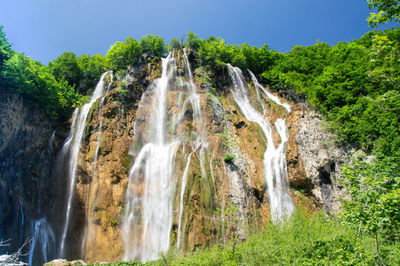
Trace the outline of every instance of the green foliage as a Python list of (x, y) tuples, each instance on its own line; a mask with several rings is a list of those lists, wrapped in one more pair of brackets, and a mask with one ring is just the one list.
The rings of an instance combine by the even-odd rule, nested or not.
[(231, 240), (234, 246), (239, 240), (239, 236), (237, 228), (239, 225), (240, 220), (238, 214), (238, 209), (233, 202), (229, 201), (223, 209), (218, 208), (214, 214), (216, 218), (216, 224), (218, 232), (218, 238), (219, 242), (226, 244), (227, 240)]
[[(148, 62), (155, 57), (160, 57), (165, 54), (166, 48), (163, 38), (159, 37), (155, 35), (148, 35), (144, 37), (139, 42), (131, 37), (127, 37), (124, 42), (116, 42), (109, 50), (105, 58), (107, 67), (115, 71), (122, 70), (126, 70), (127, 67), (136, 65), (140, 62)], [(143, 57), (143, 54), (146, 54), (146, 57)]]
[(121, 82), (119, 86), (117, 87), (116, 92), (118, 95), (118, 99), (122, 101), (125, 99), (129, 92), (129, 90), (127, 90), (127, 87), (125, 82)]
[(232, 163), (235, 158), (235, 156), (231, 154), (226, 154), (224, 158), (224, 161), (227, 163)]
[(356, 158), (351, 164), (344, 166), (342, 170), (346, 188), (350, 197), (349, 199), (345, 200), (342, 215), (345, 221), (357, 228), (360, 233), (364, 232), (373, 235), (377, 234), (386, 240), (400, 240), (400, 178), (398, 174), (399, 170), (398, 166), (391, 160), (387, 158), (382, 158), (371, 163), (367, 163), (361, 158)]
[(4, 64), (12, 55), (11, 45), (8, 41), (6, 37), (5, 33), (3, 30), (3, 25), (0, 24), (0, 69), (2, 68)]
[(141, 47), (137, 41), (131, 37), (127, 37), (124, 42), (117, 42), (112, 46), (107, 53), (106, 57), (106, 61), (107, 65), (110, 69), (114, 70), (126, 69), (129, 65), (134, 65), (138, 62), (141, 51)]
[(332, 128), (342, 141), (359, 144), (363, 149), (369, 152), (380, 153), (400, 158), (400, 137), (398, 113), (400, 109), (399, 85), (400, 53), (400, 28), (383, 32), (374, 32), (368, 33), (359, 40), (350, 43), (340, 42), (335, 46), (330, 46), (324, 43), (318, 43), (309, 47), (295, 46), (290, 53), (283, 55), (271, 69), (264, 71), (263, 76), (268, 83), (277, 88), (293, 88), (299, 93), (305, 95), (309, 103), (324, 115)]
[(400, 87), (400, 30), (393, 30), (391, 31), (387, 31), (386, 34), (377, 34), (372, 37), (372, 45), (370, 53), (371, 57), (371, 69), (369, 73), (374, 79), (375, 77), (377, 83), (383, 83), (392, 89)]
[(376, 28), (378, 24), (390, 22), (394, 22), (398, 23), (400, 19), (400, 5), (398, 0), (367, 0), (368, 2), (368, 6), (371, 10), (371, 8), (375, 8), (380, 12), (376, 13), (370, 13), (370, 17), (367, 19), (369, 24), (372, 28)]
[(340, 214), (342, 220), (345, 224), (350, 226), (358, 236), (363, 235), (370, 235), (374, 236), (375, 248), (378, 265), (393, 264), (393, 258), (400, 258), (399, 254), (395, 255), (388, 245), (399, 246), (400, 242), (400, 186), (399, 167), (391, 158), (386, 157), (375, 159), (370, 163), (366, 162), (364, 156), (354, 158), (350, 164), (344, 166), (342, 170), (344, 181), (349, 197), (344, 200), (343, 210)]
[(185, 45), (191, 48), (196, 50), (201, 46), (202, 40), (198, 38), (198, 35), (193, 33), (194, 32), (190, 31), (187, 34), (186, 41)]
[[(70, 67), (69, 63), (74, 64), (73, 60), (68, 60), (75, 58), (74, 54), (65, 53), (54, 61), (54, 68), (47, 67), (38, 62), (12, 50), (10, 45), (5, 37), (2, 24), (0, 27), (0, 89), (21, 95), (25, 101), (38, 108), (42, 109), (50, 118), (64, 120), (69, 118), (74, 108), (82, 104), (86, 99), (75, 92), (74, 87), (70, 85), (66, 79), (68, 77), (73, 77), (74, 67)], [(66, 73), (66, 77), (60, 76), (57, 78), (52, 74), (55, 69), (58, 71)]]
[(160, 57), (164, 55), (166, 51), (166, 47), (164, 43), (164, 39), (160, 37), (153, 34), (151, 34), (141, 38), (140, 42), (140, 46), (142, 53), (148, 53), (151, 57), (157, 56), (155, 57)]
[(76, 56), (73, 52), (64, 52), (57, 58), (48, 64), (49, 68), (58, 81), (63, 79), (67, 81), (69, 85), (77, 87), (79, 86), (79, 82), (82, 76), (81, 74), (81, 70), (78, 64)]
[(21, 54), (15, 53), (6, 63), (4, 69), (1, 73), (1, 86), (19, 94), (27, 101), (33, 105), (44, 110), (47, 115), (54, 119), (67, 119), (71, 114), (73, 109), (83, 103), (85, 99), (74, 92), (74, 88), (70, 86), (66, 80), (62, 79), (58, 81), (54, 76), (51, 71), (43, 65)]
[(216, 38), (212, 36), (205, 40), (200, 39), (197, 35), (190, 31), (189, 31), (187, 36), (185, 45), (195, 50), (196, 52), (196, 59), (201, 66), (207, 69), (217, 73), (223, 70), (228, 62), (243, 69), (249, 69), (256, 74), (260, 74), (264, 71), (270, 69), (281, 56), (280, 53), (270, 50), (268, 45), (264, 45), (259, 48), (254, 46), (252, 47), (247, 44), (243, 44), (239, 46), (229, 44), (221, 38)]
[[(194, 252), (171, 258), (162, 264), (175, 265), (344, 265), (375, 264), (379, 262), (374, 250), (374, 240), (367, 236), (356, 237), (352, 230), (321, 214), (311, 214), (299, 209), (287, 224), (268, 224), (267, 230), (249, 237), (247, 241), (234, 247), (228, 246), (219, 246), (212, 248), (199, 249)], [(400, 263), (400, 252), (399, 246), (392, 243), (384, 243), (381, 248), (386, 250), (382, 258), (394, 265)], [(154, 261), (155, 266), (162, 261)]]
[(173, 37), (170, 42), (169, 46), (169, 50), (179, 49), (182, 48), (182, 44), (179, 40), (178, 38), (174, 37)]
[(83, 81), (83, 91), (87, 91), (94, 88), (102, 74), (107, 70), (106, 62), (106, 58), (100, 54), (96, 54), (92, 56), (84, 54), (77, 58), (77, 63), (79, 67)]

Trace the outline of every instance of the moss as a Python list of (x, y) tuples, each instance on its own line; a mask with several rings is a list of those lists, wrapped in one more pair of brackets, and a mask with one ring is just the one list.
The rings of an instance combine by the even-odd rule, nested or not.
[(127, 147), (126, 150), (123, 152), (122, 157), (121, 164), (124, 168), (127, 173), (129, 172), (131, 165), (132, 167), (133, 160), (133, 156), (129, 154), (129, 150)]
[(107, 217), (109, 218), (109, 221), (112, 226), (114, 226), (118, 225), (118, 223), (115, 218), (116, 217), (111, 216)]
[(226, 154), (224, 158), (224, 161), (227, 163), (233, 163), (233, 161), (235, 158), (235, 156), (231, 154)]

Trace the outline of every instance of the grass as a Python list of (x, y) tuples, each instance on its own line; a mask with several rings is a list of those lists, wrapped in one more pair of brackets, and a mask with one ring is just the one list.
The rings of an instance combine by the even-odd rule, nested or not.
[[(246, 242), (236, 244), (220, 245), (210, 248), (200, 248), (194, 252), (180, 254), (172, 248), (167, 252), (160, 255), (161, 259), (143, 264), (136, 262), (121, 262), (108, 265), (227, 265), (342, 265), (379, 265), (375, 250), (374, 238), (366, 235), (357, 237), (357, 231), (346, 227), (322, 213), (316, 213), (312, 214), (300, 209), (294, 215), (285, 225), (270, 223), (264, 231), (250, 236)], [(400, 265), (400, 253), (399, 242), (384, 243), (381, 248), (385, 252), (381, 255), (386, 265)]]

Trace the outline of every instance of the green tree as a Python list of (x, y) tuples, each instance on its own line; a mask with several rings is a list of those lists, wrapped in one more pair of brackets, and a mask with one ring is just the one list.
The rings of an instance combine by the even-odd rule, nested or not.
[(71, 52), (64, 52), (57, 58), (51, 62), (47, 65), (57, 79), (58, 80), (65, 79), (70, 86), (75, 86), (76, 88), (79, 86), (79, 82), (82, 77), (81, 71), (78, 65), (77, 59), (75, 53)]
[(107, 70), (106, 61), (105, 57), (99, 54), (96, 54), (92, 56), (84, 54), (77, 58), (77, 62), (83, 77), (83, 90), (88, 90), (93, 89), (96, 85), (101, 75)]
[(141, 48), (137, 40), (131, 37), (127, 37), (124, 42), (116, 42), (109, 50), (106, 56), (106, 62), (108, 67), (115, 71), (118, 70), (122, 70), (126, 69), (129, 65), (133, 65), (137, 63), (139, 59), (141, 52)]
[(179, 40), (178, 38), (174, 37), (173, 37), (170, 42), (169, 47), (170, 51), (171, 50), (182, 48), (182, 44)]
[(149, 53), (151, 57), (152, 56), (161, 57), (165, 54), (166, 50), (166, 47), (164, 43), (164, 39), (160, 37), (153, 34), (143, 36), (140, 41), (140, 46), (143, 53)]
[(400, 179), (398, 173), (399, 170), (395, 162), (388, 158), (381, 158), (370, 163), (365, 162), (365, 159), (357, 158), (349, 164), (343, 167), (342, 171), (345, 182), (344, 183), (350, 198), (344, 201), (343, 211), (341, 214), (345, 222), (357, 230), (357, 235), (364, 233), (373, 235), (375, 240), (376, 252), (381, 264), (386, 263), (382, 260), (380, 246), (381, 240), (388, 241), (400, 241)]
[(198, 39), (198, 35), (193, 33), (192, 31), (188, 31), (186, 39), (186, 43), (184, 44), (193, 49), (198, 49), (201, 45), (202, 41), (199, 37)]
[(3, 30), (3, 25), (0, 24), (0, 69), (2, 68), (4, 64), (12, 55), (11, 45), (8, 41), (6, 37), (5, 33)]
[(392, 83), (388, 85), (390, 86), (399, 88), (400, 84), (400, 29), (396, 29), (398, 30), (389, 31), (388, 34), (377, 34), (373, 36), (373, 43), (371, 49), (371, 69), (369, 73), (379, 82), (388, 83)]
[(40, 63), (33, 60), (19, 53), (14, 53), (14, 55), (7, 61), (5, 69), (2, 73), (7, 78), (6, 83), (8, 89), (21, 95), (26, 101), (32, 105), (42, 109), (50, 118), (63, 120), (69, 118), (74, 108), (80, 105), (84, 102), (84, 98), (75, 92), (73, 87), (69, 85), (65, 79), (57, 80), (52, 73), (50, 69)]
[(371, 10), (371, 8), (375, 8), (380, 12), (376, 13), (370, 13), (370, 17), (367, 19), (369, 24), (372, 28), (376, 28), (378, 24), (390, 22), (394, 22), (398, 23), (400, 19), (400, 8), (399, 1), (397, 0), (367, 0), (368, 2), (368, 6)]

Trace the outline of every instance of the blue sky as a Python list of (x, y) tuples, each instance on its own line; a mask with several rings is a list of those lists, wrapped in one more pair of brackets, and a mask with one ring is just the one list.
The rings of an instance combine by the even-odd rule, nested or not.
[(290, 50), (293, 45), (310, 45), (319, 40), (333, 45), (340, 41), (347, 41), (358, 38), (370, 29), (365, 19), (370, 13), (366, 0), (112, 0), (0, 0), (0, 24), (3, 24), (8, 38), (14, 49), (34, 59), (46, 64), (65, 51), (72, 51), (79, 55), (84, 53), (91, 54), (99, 53), (105, 54), (111, 45), (117, 41), (123, 40), (128, 36), (138, 39), (148, 34), (155, 34), (161, 36), (168, 42), (173, 37), (182, 38), (190, 29), (204, 39), (210, 36), (220, 37), (233, 44), (247, 43), (251, 45), (260, 46), (265, 43), (281, 52)]

